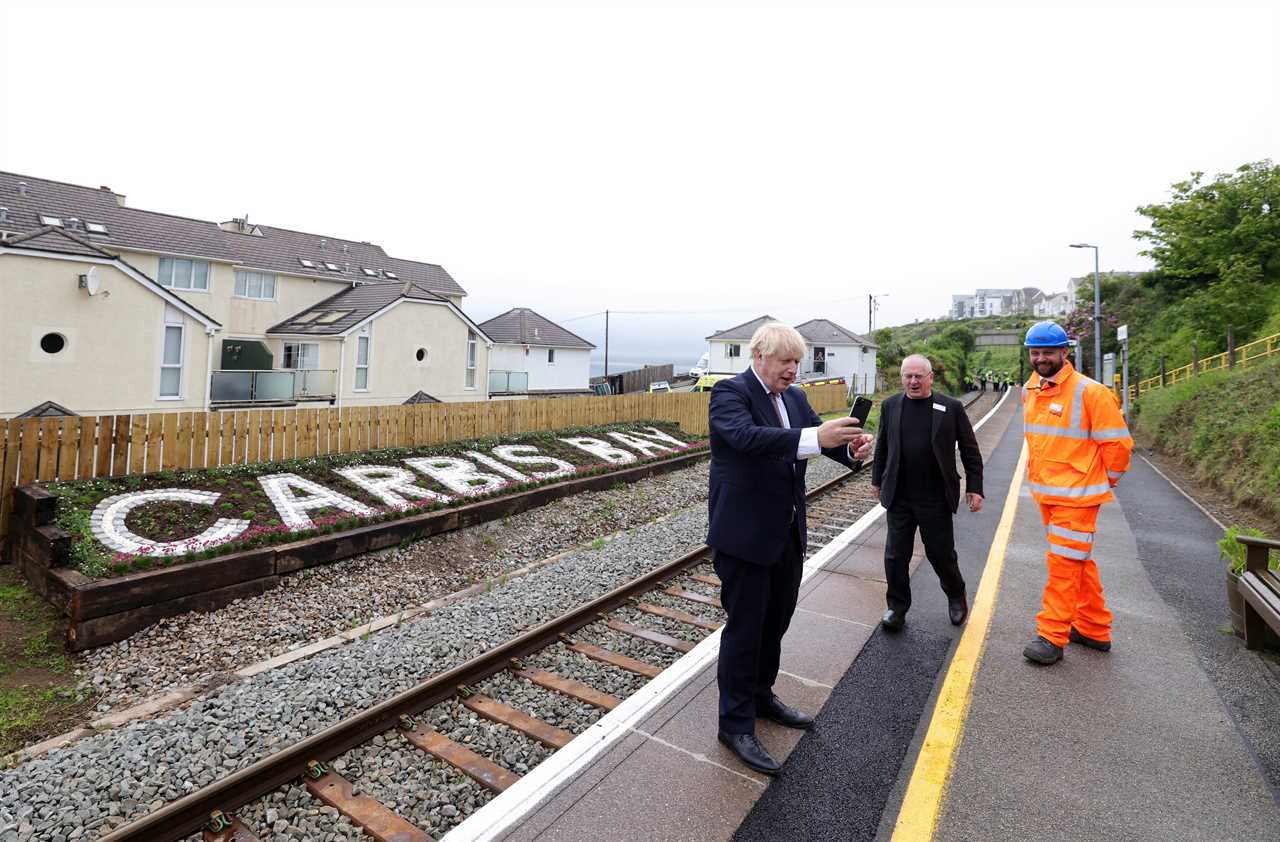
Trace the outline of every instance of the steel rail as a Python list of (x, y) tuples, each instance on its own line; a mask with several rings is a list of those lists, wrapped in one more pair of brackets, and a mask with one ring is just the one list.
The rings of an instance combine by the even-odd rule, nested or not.
[[(453, 668), (437, 674), (383, 702), (323, 730), (113, 831), (98, 842), (171, 842), (201, 830), (215, 809), (230, 814), (245, 804), (303, 776), (310, 761), (332, 759), (399, 725), (401, 716), (415, 714), (453, 696), (461, 686), (476, 684), (508, 667), (512, 659), (528, 655), (557, 642), (559, 638), (598, 620), (601, 616), (701, 561), (711, 550), (704, 544), (693, 550), (553, 620), (547, 622)], [(847, 482), (855, 473), (837, 476), (805, 494), (809, 501)]]

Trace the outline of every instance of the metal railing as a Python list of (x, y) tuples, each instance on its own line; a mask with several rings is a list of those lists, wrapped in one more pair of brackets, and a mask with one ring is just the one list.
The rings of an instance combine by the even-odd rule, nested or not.
[(528, 392), (528, 372), (492, 370), (489, 373), (489, 393)]
[(1165, 372), (1163, 376), (1158, 375), (1142, 379), (1129, 387), (1131, 399), (1135, 399), (1144, 392), (1185, 381), (1197, 374), (1229, 368), (1233, 365), (1243, 367), (1280, 352), (1280, 334), (1274, 334), (1237, 347), (1234, 351), (1234, 364), (1231, 359), (1232, 351), (1226, 351)]
[(226, 403), (286, 402), (304, 400), (326, 400), (336, 397), (336, 370), (306, 369), (289, 370), (215, 370), (211, 376), (211, 403)]

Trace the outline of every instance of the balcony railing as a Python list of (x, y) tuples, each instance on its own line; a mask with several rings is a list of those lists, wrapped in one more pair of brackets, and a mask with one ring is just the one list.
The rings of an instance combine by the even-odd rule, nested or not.
[(336, 395), (336, 370), (300, 369), (296, 370), (215, 370), (211, 377), (211, 403), (282, 403), (313, 400), (333, 400)]
[(489, 375), (489, 383), (488, 392), (493, 393), (528, 392), (528, 373), (515, 371), (500, 371), (490, 370)]

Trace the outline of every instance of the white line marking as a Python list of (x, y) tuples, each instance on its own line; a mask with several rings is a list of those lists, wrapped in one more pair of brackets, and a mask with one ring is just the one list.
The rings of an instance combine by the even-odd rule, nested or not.
[(1145, 462), (1162, 478), (1194, 505), (1220, 528), (1226, 531), (1227, 526), (1223, 523), (1169, 477), (1145, 457), (1141, 454), (1136, 454)]
[(811, 679), (783, 670), (779, 670), (779, 674), (787, 676), (806, 686), (826, 689), (831, 690), (835, 688), (831, 685)]
[(834, 621), (859, 626), (866, 628), (875, 628), (874, 624), (869, 624), (854, 620), (834, 616), (800, 607), (797, 607), (796, 611)]
[[(585, 770), (609, 747), (632, 732), (653, 738), (636, 726), (717, 659), (721, 632), (717, 629), (655, 678), (586, 730), (442, 837), (441, 842), (479, 842), (496, 839), (521, 822), (543, 801)], [(878, 504), (803, 564), (802, 583), (820, 570), (841, 550), (852, 543), (884, 514), (885, 509)], [(993, 416), (1009, 395), (1007, 391), (997, 405), (974, 426), (975, 431)]]

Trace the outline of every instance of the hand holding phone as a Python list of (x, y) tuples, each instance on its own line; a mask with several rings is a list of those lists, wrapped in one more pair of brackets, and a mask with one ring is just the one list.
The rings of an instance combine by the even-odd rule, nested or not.
[(865, 427), (866, 422), (873, 404), (871, 400), (863, 396), (856, 397), (850, 410), (849, 417), (856, 419), (859, 427)]

